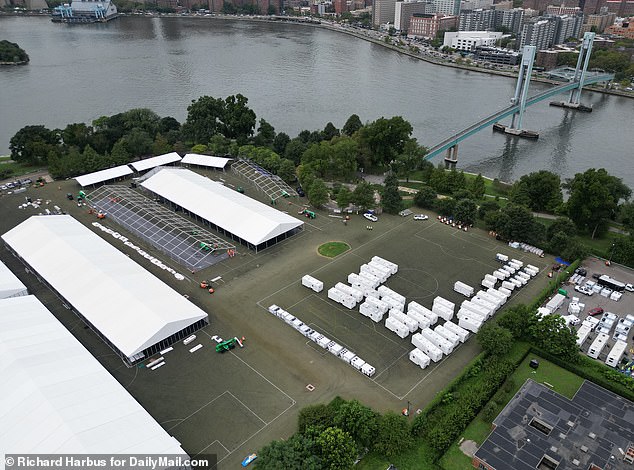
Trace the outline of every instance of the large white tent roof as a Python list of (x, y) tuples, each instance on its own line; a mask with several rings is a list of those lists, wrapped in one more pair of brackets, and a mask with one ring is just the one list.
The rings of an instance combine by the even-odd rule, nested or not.
[(184, 156), (181, 163), (188, 164), (193, 164), (203, 166), (216, 168), (220, 168), (224, 169), (227, 164), (230, 160), (229, 158), (189, 153)]
[(18, 295), (25, 295), (27, 292), (27, 288), (4, 263), (0, 262), (0, 299), (1, 299)]
[(47, 216), (33, 216), (2, 236), (3, 240), (16, 252), (115, 346), (129, 358), (190, 325), (207, 317), (206, 313), (69, 215), (51, 215)]
[(148, 413), (48, 310), (33, 295), (0, 300), (0, 363), (1, 377), (4, 384), (0, 406), (0, 432), (1, 452), (36, 454), (172, 454), (186, 456), (178, 441), (167, 433)]
[(83, 175), (75, 178), (76, 181), (83, 187), (89, 186), (91, 185), (132, 174), (133, 172), (127, 164)]
[(163, 169), (142, 183), (143, 187), (203, 218), (246, 241), (254, 245), (258, 245), (302, 225), (302, 221), (194, 172), (183, 169)]
[(144, 159), (139, 161), (134, 162), (130, 164), (137, 172), (144, 171), (161, 165), (165, 165), (171, 163), (177, 162), (181, 160), (181, 158), (178, 153), (174, 152), (169, 153)]

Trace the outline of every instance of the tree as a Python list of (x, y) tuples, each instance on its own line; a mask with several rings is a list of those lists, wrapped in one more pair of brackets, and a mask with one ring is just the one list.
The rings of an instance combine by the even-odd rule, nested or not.
[[(546, 230), (544, 225), (535, 220), (530, 210), (524, 206), (512, 204), (509, 204), (496, 213), (490, 213), (495, 216), (493, 229), (505, 240), (510, 240), (523, 241), (535, 245), (540, 245), (545, 237)], [(489, 221), (488, 215), (485, 221)]]
[(553, 211), (563, 202), (563, 198), (561, 190), (561, 182), (559, 176), (551, 172), (544, 170), (524, 175), (513, 185), (510, 196), (511, 203), (524, 205), (535, 211)]
[(134, 128), (122, 137), (122, 139), (128, 150), (133, 156), (138, 157), (149, 155), (152, 150), (153, 140), (148, 132), (140, 128)]
[(336, 197), (336, 201), (339, 208), (344, 209), (349, 205), (353, 198), (352, 192), (345, 186), (342, 186), (337, 193)]
[(324, 141), (325, 140), (331, 140), (332, 138), (340, 136), (340, 131), (336, 128), (332, 122), (328, 122), (322, 132)]
[(371, 208), (375, 205), (374, 190), (370, 184), (364, 181), (357, 185), (353, 192), (352, 197), (353, 203), (359, 207), (363, 210)]
[(287, 159), (281, 159), (277, 172), (277, 175), (281, 178), (286, 182), (289, 183), (293, 182), (296, 178), (295, 171), (295, 167), (292, 161)]
[(223, 125), (224, 109), (224, 103), (222, 99), (209, 96), (202, 96), (196, 100), (193, 100), (187, 109), (188, 113), (187, 118), (182, 129), (186, 137), (197, 143), (207, 143), (216, 133), (221, 133)]
[(290, 138), (287, 133), (282, 132), (276, 135), (273, 142), (273, 150), (280, 155), (285, 155), (286, 145), (290, 142)]
[(207, 151), (208, 150), (208, 146), (204, 144), (197, 144), (193, 146), (192, 145), (191, 151), (192, 153), (201, 154)]
[(500, 207), (499, 203), (495, 200), (487, 199), (479, 205), (478, 212), (478, 217), (483, 220), (485, 219), (487, 213), (491, 212), (495, 212), (499, 211)]
[(358, 115), (353, 113), (347, 120), (342, 129), (342, 132), (344, 135), (351, 136), (361, 128), (364, 127)]
[(447, 197), (440, 199), (435, 200), (435, 208), (437, 212), (441, 215), (446, 216), (452, 216), (454, 213), (456, 205), (456, 201), (454, 199)]
[[(224, 106), (222, 134), (226, 137), (231, 139), (235, 139), (240, 143), (246, 142), (248, 138), (252, 135), (256, 122), (256, 114), (247, 106), (248, 100), (245, 96), (238, 94), (229, 96), (224, 101)], [(272, 128), (265, 132), (270, 132)]]
[(74, 123), (72, 124), (68, 124), (64, 130), (62, 130), (61, 135), (62, 141), (65, 146), (74, 146), (81, 150), (87, 145), (89, 144), (92, 133), (92, 127), (88, 127), (83, 123)]
[(323, 404), (319, 404), (315, 405), (310, 405), (305, 407), (300, 410), (298, 418), (298, 432), (303, 433), (310, 427), (318, 429), (324, 429), (334, 425), (334, 413), (332, 408)]
[(480, 173), (474, 178), (473, 178), (468, 186), (468, 188), (471, 192), (476, 200), (482, 199), (484, 196), (486, 190), (486, 186), (485, 181)]
[(531, 326), (531, 334), (537, 346), (554, 355), (564, 360), (572, 362), (577, 362), (578, 358), (578, 347), (576, 343), (576, 333), (571, 330), (566, 324), (565, 320), (559, 315), (549, 315), (542, 318)]
[(356, 159), (358, 152), (358, 145), (355, 140), (346, 136), (342, 137), (335, 137), (330, 140), (312, 144), (302, 155), (302, 164), (311, 168), (318, 176), (338, 178), (350, 178), (357, 168)]
[(437, 194), (433, 189), (428, 186), (422, 186), (419, 190), (414, 197), (414, 204), (419, 207), (429, 209), (433, 208), (437, 198)]
[(385, 212), (395, 214), (401, 210), (402, 206), (402, 198), (398, 190), (398, 178), (392, 173), (385, 178), (383, 191), (382, 192), (382, 205)]
[(257, 468), (263, 470), (296, 469), (319, 470), (323, 470), (323, 465), (320, 458), (316, 455), (316, 445), (315, 440), (312, 434), (307, 435), (300, 433), (296, 433), (286, 441), (274, 441), (258, 451)]
[(519, 304), (509, 308), (506, 312), (498, 318), (498, 324), (502, 327), (510, 331), (515, 339), (523, 339), (528, 337), (530, 333), (532, 325), (537, 322), (537, 317), (534, 311), (531, 312), (527, 306), (523, 304)]
[(322, 179), (316, 178), (312, 183), (308, 189), (307, 195), (310, 203), (315, 207), (319, 208), (328, 201), (328, 190), (325, 184)]
[(630, 202), (619, 205), (619, 215), (618, 220), (622, 223), (624, 227), (630, 231), (630, 233), (634, 232), (634, 203)]
[(259, 121), (259, 125), (256, 136), (254, 138), (254, 145), (259, 146), (272, 147), (276, 137), (274, 127), (265, 120), (262, 117)]
[(427, 151), (426, 147), (419, 146), (416, 139), (410, 139), (405, 144), (402, 153), (396, 157), (396, 159), (393, 164), (393, 167), (399, 176), (404, 177), (409, 181), (410, 174), (416, 169)]
[(26, 126), (21, 129), (11, 138), (9, 147), (12, 160), (23, 163), (28, 163), (33, 165), (46, 163), (49, 151), (56, 150), (60, 141), (57, 131), (52, 131), (42, 125), (36, 125), (34, 126)]
[(565, 217), (558, 217), (547, 229), (547, 233), (546, 237), (547, 241), (551, 241), (554, 235), (561, 232), (568, 237), (572, 237), (576, 235), (577, 231), (575, 224), (569, 218)]
[(374, 440), (378, 429), (379, 419), (379, 415), (375, 411), (356, 400), (352, 400), (343, 403), (336, 411), (334, 417), (334, 423), (337, 427), (346, 432), (356, 441), (360, 448), (369, 447)]
[(468, 224), (472, 224), (475, 222), (477, 211), (477, 205), (473, 200), (469, 199), (464, 199), (457, 201), (454, 211), (454, 216), (457, 221)]
[(388, 457), (397, 455), (408, 449), (413, 443), (412, 437), (407, 419), (403, 416), (398, 415), (392, 412), (388, 412), (380, 418), (378, 431), (375, 438), (374, 449), (378, 452)]
[(289, 141), (285, 146), (284, 156), (294, 162), (294, 164), (299, 165), (301, 161), (303, 153), (307, 150), (308, 146), (301, 139), (297, 137)]
[(323, 468), (331, 470), (348, 470), (353, 466), (357, 453), (356, 447), (354, 441), (350, 435), (337, 427), (330, 427), (322, 431), (316, 439), (316, 446), (319, 450), (319, 454), (323, 463)]
[(363, 127), (359, 131), (360, 144), (364, 154), (372, 164), (383, 165), (389, 164), (396, 156), (403, 152), (405, 143), (409, 140), (413, 129), (410, 123), (406, 121), (400, 116), (396, 116), (389, 119), (382, 117), (371, 123)]
[(173, 148), (166, 138), (161, 135), (163, 134), (157, 133), (152, 146), (151, 150), (154, 155), (160, 155), (168, 153), (174, 150)]
[(622, 199), (628, 200), (632, 192), (619, 178), (609, 175), (605, 169), (590, 169), (583, 173), (577, 173), (573, 179), (567, 181), (564, 186), (568, 191), (570, 196), (566, 204), (567, 213), (580, 230), (588, 231), (593, 239), (596, 235), (607, 229), (607, 221), (616, 216), (618, 202)]
[(513, 343), (513, 334), (507, 329), (494, 323), (486, 323), (477, 334), (477, 339), (478, 343), (486, 354), (499, 357), (503, 356), (509, 352)]

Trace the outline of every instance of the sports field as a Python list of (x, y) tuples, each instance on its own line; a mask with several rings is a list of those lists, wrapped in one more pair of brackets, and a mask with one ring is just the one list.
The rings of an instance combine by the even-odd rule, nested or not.
[[(304, 219), (305, 231), (257, 254), (239, 245), (237, 254), (195, 274), (167, 259), (160, 251), (148, 246), (107, 219), (99, 222), (138, 242), (144, 249), (186, 276), (181, 282), (106, 234), (97, 233), (209, 313), (210, 325), (197, 333), (197, 340), (186, 346), (177, 342), (173, 350), (164, 354), (165, 366), (153, 371), (143, 367), (128, 368), (52, 294), (3, 250), (0, 255), (79, 339), (190, 454), (217, 452), (221, 468), (237, 468), (242, 458), (274, 439), (286, 438), (295, 431), (297, 413), (302, 406), (329, 401), (336, 396), (355, 398), (381, 411), (398, 411), (410, 404), (412, 411), (425, 406), (479, 351), (476, 342), (471, 338), (446, 359), (422, 370), (409, 361), (407, 356), (412, 344), (358, 313), (328, 299), (325, 291), (377, 255), (399, 264), (399, 271), (385, 283), (399, 293), (426, 306), (438, 295), (458, 304), (465, 299), (451, 289), (457, 279), (477, 288), (484, 274), (496, 269), (495, 253), (501, 252), (543, 268), (553, 261), (513, 250), (478, 230), (463, 232), (440, 223), (432, 216), (427, 222), (383, 214), (369, 231), (366, 219), (354, 214), (348, 224), (319, 210), (317, 219)], [(271, 303), (283, 307), (320, 332), (342, 344), (377, 368), (372, 380), (324, 350), (266, 311)], [(66, 193), (78, 191), (74, 181), (66, 181), (27, 191), (26, 196), (47, 198), (91, 228), (95, 217), (64, 197)], [(2, 233), (36, 212), (16, 209), (24, 198), (25, 193), (0, 197), (0, 209), (5, 216), (0, 222)], [(224, 354), (215, 353), (212, 336), (247, 338), (243, 347)], [(331, 240), (346, 242), (352, 248), (332, 259), (320, 255), (316, 248)], [(544, 271), (513, 298), (527, 302), (548, 281)], [(281, 199), (276, 207), (296, 217), (306, 198)], [(307, 273), (324, 282), (324, 291), (318, 294), (300, 285), (300, 278)], [(217, 278), (214, 295), (199, 287), (200, 280)], [(239, 184), (228, 174), (209, 172), (211, 177), (221, 175), (230, 184)], [(246, 184), (247, 194), (265, 200)], [(202, 343), (200, 350), (190, 353), (189, 348)]]

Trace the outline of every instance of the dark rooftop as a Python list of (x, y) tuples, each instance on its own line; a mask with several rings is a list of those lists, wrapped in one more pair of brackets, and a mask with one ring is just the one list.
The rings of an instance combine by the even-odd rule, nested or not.
[(634, 408), (634, 403), (589, 381), (585, 381), (571, 400), (529, 379), (494, 421), (495, 429), (475, 453), (475, 457), (497, 470), (521, 470), (536, 469), (618, 470), (623, 469), (634, 470)]

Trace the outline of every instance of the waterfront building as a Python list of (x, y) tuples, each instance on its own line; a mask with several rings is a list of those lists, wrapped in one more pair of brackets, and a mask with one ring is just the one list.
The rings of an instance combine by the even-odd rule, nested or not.
[(379, 26), (383, 25), (387, 23), (393, 24), (395, 17), (395, 8), (396, 0), (374, 0), (373, 4), (372, 15), (372, 24), (375, 26)]
[(419, 1), (397, 1), (395, 5), (394, 22), (394, 28), (399, 31), (406, 32), (409, 30), (411, 17), (417, 14), (431, 14), (435, 13), (435, 7), (432, 2), (425, 0)]
[(458, 16), (448, 16), (436, 14), (432, 15), (425, 14), (423, 15), (415, 15), (411, 18), (408, 33), (408, 37), (417, 38), (435, 38), (439, 31), (446, 31), (457, 27), (458, 23)]
[(445, 15), (450, 16), (456, 16), (460, 14), (460, 0), (432, 0), (436, 8), (436, 13)]
[(348, 0), (334, 0), (333, 2), (335, 13), (339, 15), (345, 12), (349, 11), (348, 4)]
[(556, 22), (555, 34), (553, 40), (553, 44), (564, 44), (568, 38), (576, 38), (580, 37), (580, 33), (583, 22), (583, 14), (579, 14), (577, 15), (571, 15), (557, 16), (550, 18)]
[(106, 22), (118, 16), (117, 7), (109, 0), (73, 0), (71, 4), (65, 3), (54, 8), (52, 16), (52, 21), (56, 22), (73, 23), (83, 23)]
[(475, 59), (478, 60), (482, 60), (496, 64), (509, 65), (517, 65), (521, 60), (521, 53), (517, 51), (509, 49), (487, 46), (476, 46), (474, 51)]
[(460, 51), (473, 51), (478, 46), (495, 46), (496, 42), (504, 35), (500, 32), (478, 31), (460, 31), (456, 32), (445, 32), (443, 46), (447, 46)]
[(556, 26), (555, 22), (548, 19), (539, 19), (536, 21), (524, 24), (522, 31), (520, 42), (520, 50), (526, 45), (536, 46), (537, 50), (550, 48), (553, 44), (556, 30)]
[(459, 28), (460, 31), (486, 31), (495, 29), (496, 23), (496, 17), (499, 13), (495, 10), (476, 9), (471, 11), (463, 11), (460, 13)]

